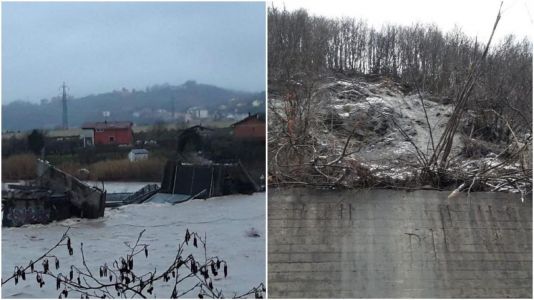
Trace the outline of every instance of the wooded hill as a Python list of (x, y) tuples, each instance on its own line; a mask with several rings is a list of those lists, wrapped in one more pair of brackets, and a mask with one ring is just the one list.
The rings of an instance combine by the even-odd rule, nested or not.
[[(270, 83), (276, 82), (317, 78), (333, 71), (348, 74), (373, 74), (390, 76), (410, 85), (416, 84), (424, 91), (446, 99), (454, 99), (459, 94), (471, 68), (482, 55), (486, 42), (466, 35), (459, 28), (445, 33), (434, 25), (418, 24), (411, 26), (386, 25), (379, 29), (373, 28), (364, 21), (352, 18), (334, 19), (309, 15), (306, 10), (288, 11), (284, 9), (269, 8), (268, 14), (269, 76)], [(472, 92), (468, 108), (480, 112), (479, 117), (486, 118), (481, 109), (493, 110), (511, 120), (514, 131), (532, 127), (532, 42), (526, 38), (520, 39), (513, 36), (509, 36), (493, 43), (485, 61), (481, 66), (479, 79)], [(479, 120), (490, 127), (500, 120), (493, 115), (483, 120)], [(490, 31), (492, 20), (488, 20), (488, 31)]]
[[(174, 110), (181, 113), (193, 106), (207, 108), (211, 114), (217, 111), (221, 117), (230, 112), (243, 114), (261, 112), (265, 112), (265, 92), (254, 93), (230, 90), (210, 85), (197, 83), (193, 81), (189, 81), (181, 85), (172, 85), (166, 84), (149, 87), (144, 90), (130, 90), (124, 89), (106, 93), (76, 98), (69, 98), (68, 108), (69, 126), (76, 127), (87, 121), (103, 121), (103, 111), (108, 111), (112, 114), (107, 120), (128, 120), (138, 124), (149, 124), (160, 121), (162, 117), (155, 113), (160, 109), (166, 110), (169, 114)], [(60, 98), (56, 97), (38, 104), (21, 101), (16, 101), (2, 106), (2, 130), (28, 130), (36, 128), (43, 129), (50, 129), (61, 125), (62, 107)], [(145, 116), (142, 114), (135, 117), (134, 112), (148, 112)]]

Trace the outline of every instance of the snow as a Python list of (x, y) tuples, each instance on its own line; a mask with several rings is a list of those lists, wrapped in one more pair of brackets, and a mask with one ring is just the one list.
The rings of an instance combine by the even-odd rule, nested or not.
[[(324, 116), (331, 112), (336, 113), (342, 126), (329, 131), (327, 126), (322, 130), (313, 133), (317, 143), (317, 149), (318, 155), (326, 155), (335, 151), (341, 152), (347, 138), (348, 133), (355, 130), (357, 137), (352, 139), (353, 146), (349, 145), (348, 151), (359, 149), (359, 151), (351, 155), (351, 159), (366, 165), (374, 164), (381, 167), (374, 168), (375, 176), (402, 180), (413, 176), (413, 166), (407, 166), (406, 162), (417, 162), (415, 144), (419, 150), (429, 157), (432, 153), (432, 144), (427, 122), (427, 116), (432, 130), (435, 145), (443, 133), (453, 106), (428, 100), (429, 96), (423, 93), (423, 102), (427, 112), (426, 117), (422, 107), (419, 95), (415, 93), (405, 94), (400, 85), (390, 80), (385, 79), (373, 82), (367, 82), (363, 79), (349, 80), (335, 79), (325, 83), (319, 88), (329, 95), (319, 102)], [(453, 144), (452, 155), (459, 153), (463, 144), (457, 135)]]
[(340, 81), (336, 82), (338, 85), (349, 86), (353, 85), (352, 84), (352, 83), (344, 81)]
[[(413, 93), (405, 96), (394, 82), (386, 81), (373, 82), (337, 80), (329, 84), (325, 84), (322, 88), (332, 91), (330, 100), (324, 103), (327, 111), (332, 108), (345, 123), (345, 129), (351, 131), (355, 121), (366, 121), (376, 127), (381, 127), (385, 121), (388, 126), (383, 135), (372, 131), (365, 134), (366, 141), (360, 153), (363, 161), (389, 160), (402, 157), (414, 161), (415, 148), (401, 133), (391, 119), (410, 136), (413, 142), (424, 154), (431, 155), (432, 145), (425, 114), (421, 106), (419, 95)], [(428, 120), (432, 128), (434, 143), (438, 141), (444, 131), (444, 127), (448, 119), (447, 115), (452, 112), (452, 106), (438, 103), (423, 99), (427, 112)], [(455, 138), (453, 153), (458, 153), (462, 145), (459, 139)], [(343, 135), (339, 137), (340, 144), (347, 138)]]
[(383, 163), (382, 164), (374, 162), (368, 163), (362, 163), (363, 165), (368, 167), (370, 171), (372, 171), (375, 176), (385, 178), (383, 177), (388, 177), (392, 179), (399, 180), (404, 180), (408, 178), (413, 175), (413, 169), (407, 166), (397, 167), (391, 165), (400, 165), (396, 162), (394, 163), (390, 162)]
[[(16, 265), (26, 265), (30, 259), (35, 259), (56, 243), (67, 227), (71, 227), (70, 234), (75, 252), (74, 256), (69, 256), (66, 249), (60, 248), (52, 253), (59, 257), (61, 264), (60, 270), (65, 274), (71, 264), (81, 266), (81, 260), (79, 248), (80, 242), (84, 242), (84, 252), (89, 265), (93, 271), (98, 273), (98, 266), (106, 262), (110, 265), (116, 259), (126, 254), (128, 250), (124, 243), (134, 243), (140, 231), (147, 229), (140, 242), (150, 244), (148, 260), (143, 255), (136, 259), (136, 269), (141, 274), (156, 269), (160, 271), (173, 261), (177, 244), (183, 240), (186, 229), (197, 232), (202, 236), (207, 235), (207, 254), (220, 257), (228, 262), (228, 277), (213, 281), (215, 287), (222, 289), (225, 297), (231, 297), (236, 293), (240, 294), (265, 281), (265, 193), (258, 193), (251, 195), (236, 195), (213, 198), (206, 200), (194, 200), (176, 205), (155, 203), (129, 205), (114, 209), (107, 209), (103, 218), (91, 220), (85, 219), (70, 219), (45, 225), (30, 225), (17, 228), (2, 228), (2, 279), (11, 275)], [(55, 298), (59, 295), (51, 279), (47, 279), (44, 287), (39, 289), (32, 274), (26, 281), (20, 281), (18, 285), (8, 283), (2, 287), (2, 298)], [(168, 298), (172, 290), (169, 282), (155, 287), (153, 296), (160, 298)], [(198, 259), (203, 258), (203, 249), (187, 248), (185, 254), (194, 253)], [(192, 286), (192, 282), (185, 282), (182, 289)], [(195, 290), (186, 296), (196, 297)], [(250, 232), (258, 233), (259, 237), (250, 236)], [(80, 297), (71, 293), (70, 297)]]
[[(414, 90), (410, 91), (404, 86), (384, 77), (369, 81), (365, 78), (354, 77), (351, 81), (345, 75), (334, 75), (320, 84), (313, 102), (314, 126), (309, 126), (309, 135), (312, 136), (314, 156), (310, 161), (316, 158), (327, 161), (338, 157), (343, 150), (349, 135), (351, 139), (346, 149), (350, 156), (351, 164), (345, 159), (346, 166), (359, 163), (365, 166), (376, 165), (371, 167), (372, 175), (381, 178), (399, 180), (416, 178), (421, 156), (430, 158), (444, 133), (450, 117), (455, 109), (448, 99), (422, 92), (421, 96)], [(487, 168), (500, 166), (487, 174), (497, 177), (504, 171), (521, 171), (520, 165), (506, 163), (502, 165), (503, 159), (495, 159), (496, 153), (490, 153), (485, 157), (466, 157), (464, 140), (466, 128), (469, 123), (466, 119), (462, 119), (453, 141), (448, 158), (451, 163), (447, 166), (452, 173), (478, 172), (481, 167)], [(277, 130), (284, 131), (282, 127), (285, 121), (278, 118), (270, 118), (269, 127), (274, 134), (271, 142), (277, 140)], [(281, 105), (282, 101), (278, 96), (271, 99), (270, 109), (282, 115)], [(496, 149), (502, 148), (500, 143), (488, 142)], [(466, 161), (471, 163), (465, 168), (457, 168)], [(351, 182), (347, 180), (348, 187)]]

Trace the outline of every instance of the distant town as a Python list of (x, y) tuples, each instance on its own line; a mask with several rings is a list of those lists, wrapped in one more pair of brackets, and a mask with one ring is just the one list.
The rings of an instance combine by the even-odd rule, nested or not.
[(210, 126), (223, 127), (247, 117), (248, 113), (265, 113), (265, 92), (246, 92), (234, 91), (210, 85), (188, 81), (180, 85), (155, 85), (142, 90), (124, 88), (107, 93), (77, 97), (72, 96), (75, 87), (70, 87), (65, 83), (60, 86), (60, 92), (58, 96), (34, 102), (19, 100), (2, 105), (3, 114), (2, 125), (2, 132), (11, 134), (38, 129), (52, 130), (56, 129), (77, 128), (87, 122), (114, 121), (132, 121), (135, 130), (143, 130), (143, 126), (149, 126), (158, 123), (166, 123), (175, 127), (185, 127), (196, 124), (210, 124)]
[[(3, 106), (4, 114), (4, 122), (13, 127), (23, 119), (25, 123), (42, 125), (26, 130), (3, 130), (2, 135), (2, 173), (4, 180), (22, 180), (35, 178), (36, 158), (44, 159), (64, 171), (83, 180), (118, 180), (161, 181), (165, 162), (179, 158), (183, 161), (199, 164), (229, 160), (240, 161), (248, 167), (258, 180), (264, 171), (265, 135), (264, 98), (256, 98), (264, 94), (235, 92), (190, 81), (175, 87), (167, 85), (151, 87), (142, 92), (124, 89), (110, 93), (76, 99), (70, 96), (67, 83), (60, 85), (60, 96), (35, 104), (26, 104), (26, 109), (17, 112), (9, 111), (21, 103), (12, 103)], [(238, 145), (247, 144), (248, 151), (234, 145)], [(36, 109), (35, 116), (26, 116), (31, 111)], [(159, 108), (163, 102), (166, 108)]]

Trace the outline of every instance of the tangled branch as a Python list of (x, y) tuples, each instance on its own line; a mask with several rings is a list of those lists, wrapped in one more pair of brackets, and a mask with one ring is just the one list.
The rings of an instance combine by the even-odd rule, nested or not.
[[(182, 297), (197, 289), (199, 298), (224, 298), (223, 290), (214, 287), (214, 281), (228, 277), (228, 262), (216, 256), (207, 256), (207, 237), (202, 238), (197, 232), (191, 232), (187, 229), (183, 240), (178, 244), (175, 257), (171, 264), (161, 272), (153, 271), (142, 274), (139, 274), (136, 267), (140, 256), (144, 256), (146, 260), (149, 255), (149, 244), (140, 243), (145, 230), (140, 232), (136, 241), (133, 245), (125, 243), (128, 248), (129, 252), (115, 260), (110, 266), (106, 263), (98, 267), (98, 274), (88, 266), (85, 256), (83, 243), (80, 243), (80, 251), (82, 263), (81, 267), (70, 265), (67, 272), (61, 272), (59, 258), (51, 253), (66, 245), (68, 253), (72, 256), (74, 252), (68, 232), (71, 228), (67, 229), (58, 242), (42, 255), (31, 261), (25, 266), (17, 266), (11, 276), (2, 281), (2, 286), (13, 281), (16, 286), (20, 280), (25, 280), (31, 275), (35, 275), (37, 285), (42, 288), (48, 279), (55, 281), (56, 290), (60, 291), (58, 298), (66, 298), (74, 293), (83, 298), (146, 298), (155, 293), (154, 288), (158, 282), (171, 283), (171, 290), (167, 296), (172, 299)], [(245, 298), (252, 295), (256, 298), (263, 298), (265, 287), (262, 283), (242, 294), (234, 294), (233, 298)], [(194, 248), (204, 249), (204, 259), (198, 259), (192, 254), (185, 255), (185, 249)], [(181, 287), (186, 279), (192, 279), (195, 283), (185, 288)], [(54, 268), (50, 267), (50, 263), (53, 259)], [(43, 267), (38, 267), (39, 263)]]

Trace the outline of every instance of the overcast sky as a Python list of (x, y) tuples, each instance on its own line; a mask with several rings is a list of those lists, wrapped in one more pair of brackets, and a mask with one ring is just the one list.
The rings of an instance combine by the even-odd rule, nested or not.
[[(433, 23), (446, 31), (453, 29), (456, 23), (467, 35), (478, 37), (485, 40), (489, 37), (501, 0), (344, 0), (269, 0), (268, 5), (282, 8), (284, 6), (290, 10), (305, 8), (312, 14), (333, 17), (342, 17), (346, 16), (366, 19), (368, 23), (379, 29), (384, 23), (410, 25), (416, 22)], [(507, 34), (512, 33), (522, 38), (528, 36), (532, 40), (533, 25), (532, 12), (532, 1), (524, 0), (505, 0), (503, 4), (503, 14), (494, 38), (500, 39)]]
[(190, 79), (223, 87), (249, 91), (265, 91), (265, 4), (260, 2), (252, 3), (27, 3), (3, 3), (2, 5), (2, 100), (4, 104), (17, 99), (29, 100), (33, 102), (59, 95), (59, 87), (64, 80), (70, 88), (69, 93), (76, 97), (124, 88), (143, 89), (147, 86), (155, 84), (180, 84)]

